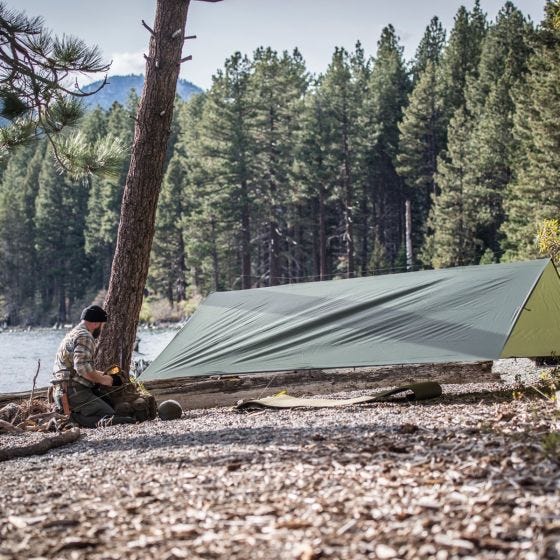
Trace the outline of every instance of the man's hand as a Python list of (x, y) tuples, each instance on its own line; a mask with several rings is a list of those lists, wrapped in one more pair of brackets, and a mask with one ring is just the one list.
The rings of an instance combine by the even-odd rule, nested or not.
[(100, 384), (105, 386), (109, 386), (109, 387), (113, 385), (113, 378), (111, 375), (107, 375), (103, 374), (100, 376), (100, 380), (99, 382)]
[(113, 376), (105, 374), (101, 371), (95, 370), (83, 375), (84, 378), (94, 383), (105, 386), (109, 387), (113, 385)]

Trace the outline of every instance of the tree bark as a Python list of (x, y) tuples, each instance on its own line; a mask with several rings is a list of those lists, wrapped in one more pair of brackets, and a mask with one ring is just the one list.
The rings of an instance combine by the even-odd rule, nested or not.
[(350, 165), (350, 157), (348, 123), (345, 116), (343, 135), (344, 157), (343, 181), (345, 196), (345, 205), (344, 209), (346, 253), (347, 261), (347, 278), (351, 278), (355, 276), (354, 251), (353, 216), (353, 188)]
[(278, 224), (274, 219), (269, 222), (269, 286), (275, 286), (280, 284), (279, 250), (279, 246), (280, 238), (278, 234)]
[(411, 202), (408, 197), (405, 202), (405, 223), (406, 251), (406, 255), (407, 271), (411, 271), (413, 269), (414, 257), (413, 253), (412, 232), (412, 217)]
[(324, 280), (328, 279), (327, 274), (327, 254), (326, 215), (326, 193), (324, 187), (320, 185), (319, 190), (319, 252), (320, 280)]
[(220, 271), (218, 250), (217, 241), (216, 224), (216, 220), (214, 216), (211, 216), (210, 222), (211, 228), (211, 253), (213, 269), (214, 291), (220, 291)]
[(241, 279), (241, 283), (242, 289), (250, 289), (252, 284), (251, 273), (251, 256), (250, 233), (250, 214), (248, 188), (247, 182), (244, 180), (241, 185), (241, 196), (242, 200), (241, 215), (241, 260), (242, 264)]
[(144, 86), (138, 109), (130, 165), (124, 189), (117, 243), (105, 305), (109, 320), (100, 339), (96, 362), (98, 368), (103, 369), (117, 362), (125, 371), (129, 370), (148, 270), (150, 253), (154, 234), (156, 209), (163, 176), (167, 144), (170, 134), (173, 107), (182, 54), (189, 0), (158, 0), (153, 30), (151, 34)]

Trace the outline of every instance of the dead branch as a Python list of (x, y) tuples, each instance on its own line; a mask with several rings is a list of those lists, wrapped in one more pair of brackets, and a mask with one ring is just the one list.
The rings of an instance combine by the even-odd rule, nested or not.
[(0, 433), (19, 433), (17, 434), (23, 433), (24, 430), (15, 426), (10, 423), (0, 419)]
[(142, 19), (141, 22), (144, 27), (149, 31), (152, 36), (155, 36), (155, 34), (153, 30), (148, 26), (146, 22)]
[(64, 415), (57, 412), (46, 412), (44, 413), (40, 413), (29, 416), (26, 420), (39, 421), (44, 421), (52, 419), (66, 420), (67, 416)]
[(40, 369), (41, 362), (39, 358), (36, 373), (33, 379), (33, 381), (31, 393), (29, 401), (29, 409), (31, 410), (32, 403), (36, 386), (36, 383), (37, 379)]
[(0, 450), (0, 461), (8, 460), (13, 458), (45, 453), (51, 449), (74, 442), (79, 438), (80, 434), (79, 428), (73, 428), (73, 429), (51, 436), (47, 436), (43, 439), (37, 442), (31, 444), (1, 449)]
[(189, 55), (185, 57), (180, 60), (180, 63), (186, 62), (187, 61), (192, 60), (192, 55)]
[(185, 35), (184, 40), (196, 39), (198, 37), (195, 35), (188, 35), (190, 36), (186, 36)]

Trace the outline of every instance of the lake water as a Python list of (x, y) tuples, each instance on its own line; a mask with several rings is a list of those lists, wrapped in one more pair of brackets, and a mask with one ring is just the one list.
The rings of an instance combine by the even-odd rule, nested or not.
[[(40, 359), (40, 367), (36, 387), (45, 387), (49, 385), (54, 359), (59, 345), (65, 334), (66, 330), (40, 329), (36, 329), (28, 331), (6, 331), (0, 332), (0, 393), (31, 391), (33, 379), (37, 371), (38, 361)], [(139, 329), (138, 334), (139, 341), (138, 352), (134, 352), (132, 360), (141, 359), (151, 361), (159, 354), (177, 333), (179, 329)]]

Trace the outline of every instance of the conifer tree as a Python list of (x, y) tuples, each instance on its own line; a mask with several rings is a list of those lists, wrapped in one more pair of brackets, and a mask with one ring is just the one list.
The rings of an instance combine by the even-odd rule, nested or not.
[(343, 251), (337, 269), (348, 277), (355, 276), (354, 218), (355, 190), (354, 168), (357, 156), (354, 144), (356, 133), (357, 115), (356, 92), (352, 84), (352, 74), (348, 52), (342, 48), (336, 48), (330, 64), (321, 80), (317, 94), (321, 99), (328, 128), (328, 140), (324, 148), (326, 155), (329, 172), (330, 189), (338, 200), (342, 211), (342, 225), (338, 233)]
[(333, 191), (334, 187), (332, 161), (329, 153), (332, 140), (332, 135), (327, 95), (322, 83), (324, 78), (320, 76), (312, 86), (311, 93), (306, 97), (301, 116), (301, 129), (297, 144), (296, 161), (296, 176), (301, 184), (295, 195), (299, 201), (307, 201), (309, 213), (308, 219), (312, 238), (308, 239), (309, 249), (313, 255), (313, 276), (318, 280), (325, 280), (331, 278), (332, 260), (327, 249), (327, 241), (330, 230), (329, 226), (333, 212)]
[(268, 243), (264, 274), (268, 279), (270, 285), (278, 284), (285, 274), (286, 260), (286, 238), (287, 232), (286, 207), (290, 197), (290, 191), (293, 185), (291, 163), (294, 158), (298, 120), (298, 109), (307, 85), (304, 65), (298, 50), (291, 55), (285, 52), (280, 56), (270, 48), (262, 49), (255, 51), (251, 79), (251, 88), (255, 103), (255, 111), (253, 119), (253, 131), (255, 142), (255, 183), (260, 189), (263, 215), (267, 221), (261, 225), (268, 238)]
[(44, 159), (39, 176), (39, 189), (36, 200), (35, 226), (36, 230), (35, 243), (37, 254), (37, 270), (41, 277), (40, 290), (44, 313), (53, 310), (55, 322), (66, 323), (71, 319), (74, 301), (83, 296), (89, 280), (90, 264), (85, 256), (84, 237), (88, 192), (84, 182), (73, 183), (66, 177), (57, 173), (48, 159)]
[(105, 304), (108, 313), (112, 318), (100, 337), (97, 359), (100, 370), (118, 362), (125, 371), (129, 369), (145, 288), (154, 233), (157, 203), (163, 177), (177, 84), (185, 38), (185, 29), (189, 2), (167, 2), (157, 0), (154, 28), (149, 28), (150, 38), (150, 48), (147, 57), (145, 82), (136, 118), (130, 165), (123, 194), (115, 254)]
[[(230, 248), (239, 259), (239, 266), (234, 266), (232, 283), (244, 289), (251, 288), (253, 254), (251, 240), (254, 225), (256, 197), (254, 179), (254, 140), (251, 130), (254, 114), (254, 103), (249, 85), (252, 66), (248, 58), (236, 52), (225, 63), (224, 68), (213, 77), (212, 87), (206, 95), (203, 106), (191, 105), (190, 117), (191, 131), (185, 139), (187, 156), (192, 169), (189, 181), (190, 194), (189, 199), (190, 211), (189, 216), (189, 247), (191, 264), (212, 270), (213, 289), (218, 290), (224, 283), (220, 278), (219, 270), (222, 259), (231, 261), (233, 257), (222, 252)], [(201, 245), (195, 249), (195, 239), (205, 246), (211, 239), (211, 262), (203, 264), (200, 255)], [(232, 239), (232, 243), (221, 243), (217, 238), (222, 234), (216, 230), (216, 222), (221, 227), (226, 238)], [(195, 127), (199, 129), (199, 136), (195, 135)]]
[(369, 113), (374, 133), (372, 145), (372, 162), (373, 166), (371, 192), (372, 208), (374, 219), (374, 239), (377, 246), (373, 249), (371, 266), (373, 270), (387, 267), (394, 267), (404, 240), (404, 216), (405, 200), (403, 194), (403, 183), (396, 171), (399, 136), (398, 124), (402, 119), (403, 113), (410, 87), (402, 55), (403, 50), (391, 25), (383, 29), (379, 42), (370, 80), (368, 98), (365, 109)]
[(355, 106), (355, 116), (354, 137), (352, 141), (355, 158), (353, 173), (356, 185), (355, 198), (356, 202), (353, 214), (354, 228), (353, 226), (354, 243), (356, 251), (356, 272), (362, 275), (369, 274), (370, 254), (373, 243), (371, 232), (373, 225), (370, 194), (373, 187), (375, 158), (371, 147), (373, 143), (376, 126), (373, 120), (373, 115), (367, 112), (367, 100), (369, 99), (372, 59), (366, 59), (364, 51), (360, 42), (358, 42), (353, 53), (351, 53), (349, 58), (352, 80), (353, 95)]
[(36, 282), (40, 282), (40, 276), (37, 272), (35, 245), (35, 230), (34, 226), (35, 200), (38, 182), (38, 171), (42, 165), (45, 149), (44, 143), (25, 146), (15, 152), (9, 162), (0, 184), (0, 294), (5, 303), (0, 312), (0, 317), (16, 325), (22, 323), (33, 322), (34, 316), (33, 306)]
[(156, 230), (152, 252), (149, 285), (165, 296), (170, 304), (186, 300), (186, 275), (185, 244), (183, 228), (183, 222), (185, 214), (185, 185), (187, 178), (187, 164), (182, 153), (175, 152), (170, 161), (163, 181), (156, 219)]
[(515, 8), (511, 2), (507, 2), (484, 38), (476, 80), (469, 78), (466, 97), (466, 106), (473, 123), (470, 143), (471, 149), (467, 156), (467, 164), (469, 168), (469, 179), (481, 197), (480, 202), (492, 217), (490, 221), (483, 220), (478, 229), (477, 237), (482, 240), (481, 252), (486, 254), (486, 259), (497, 261), (502, 256), (499, 229), (504, 220), (503, 198), (505, 190), (512, 178), (512, 165), (516, 147), (513, 136), (513, 118), (515, 110), (511, 92), (524, 77), (530, 52), (531, 28), (520, 11)]
[[(110, 65), (103, 63), (99, 49), (87, 47), (83, 41), (68, 35), (61, 38), (53, 37), (44, 27), (42, 17), (29, 17), (24, 13), (9, 10), (2, 1), (0, 8), (0, 93), (1, 106), (0, 116), (9, 121), (8, 125), (0, 128), (0, 156), (5, 156), (16, 147), (42, 137), (49, 138), (59, 168), (69, 171), (76, 177), (85, 177), (94, 172), (111, 172), (121, 159), (120, 144), (113, 139), (103, 140), (96, 144), (86, 144), (80, 135), (64, 136), (60, 134), (66, 128), (76, 126), (83, 113), (79, 98), (96, 92), (87, 93), (68, 85), (79, 74), (107, 72)], [(105, 78), (99, 89), (105, 85)]]
[(465, 108), (459, 108), (449, 124), (454, 133), (450, 135), (446, 154), (439, 159), (436, 181), (441, 191), (435, 199), (431, 212), (429, 226), (433, 233), (427, 240), (423, 252), (423, 261), (437, 268), (477, 264), (480, 257), (482, 242), (477, 236), (480, 225), (490, 221), (489, 209), (482, 204), (484, 193), (479, 192), (469, 173), (468, 155), (471, 150), (471, 129), (473, 124)]
[(441, 60), (446, 41), (446, 33), (438, 17), (434, 16), (426, 28), (423, 36), (417, 48), (411, 70), (413, 86), (415, 86), (430, 62), (433, 67), (437, 68)]
[(432, 200), (436, 197), (435, 174), (437, 170), (437, 159), (444, 146), (445, 131), (437, 91), (437, 70), (432, 60), (428, 62), (409, 99), (409, 103), (399, 126), (400, 133), (397, 172), (404, 178), (406, 186), (405, 193), (411, 213), (409, 220), (412, 230), (408, 233), (412, 247), (409, 248), (409, 266), (415, 265), (420, 251), (424, 243), (427, 222)]
[(450, 33), (449, 41), (443, 53), (440, 69), (440, 75), (437, 80), (439, 97), (442, 101), (442, 112), (444, 125), (447, 126), (456, 110), (464, 106), (467, 80), (469, 76), (476, 77), (483, 37), (485, 37), (488, 25), (485, 14), (481, 11), (479, 1), (476, 0), (472, 12), (468, 12), (462, 5), (459, 9), (454, 20), (454, 25)]
[(514, 136), (519, 146), (513, 166), (513, 180), (507, 190), (505, 204), (507, 219), (501, 228), (505, 236), (505, 259), (535, 258), (539, 254), (536, 239), (538, 227), (545, 219), (557, 219), (560, 212), (560, 157), (560, 68), (560, 30), (555, 27), (555, 17), (559, 12), (552, 9), (556, 3), (551, 2), (536, 39), (534, 55), (530, 59), (525, 83), (518, 84), (515, 94)]
[[(462, 231), (472, 231), (473, 245), (465, 244), (462, 232), (454, 238), (436, 233), (434, 240), (445, 245), (435, 247), (435, 265), (440, 266), (445, 260), (442, 255), (448, 250), (450, 264), (455, 265), (460, 259), (453, 257), (460, 248), (464, 248), (463, 263), (477, 264), (483, 256), (485, 262), (498, 260), (501, 255), (499, 229), (504, 219), (503, 200), (504, 191), (512, 176), (512, 164), (515, 147), (512, 134), (512, 122), (514, 109), (511, 93), (517, 82), (523, 79), (529, 52), (528, 42), (530, 29), (522, 14), (508, 1), (483, 39), (479, 64), (475, 74), (471, 73), (466, 74), (465, 107), (462, 118), (453, 120), (448, 127), (448, 136), (450, 145), (453, 137), (462, 137), (468, 129), (469, 137), (466, 142), (469, 150), (449, 152), (447, 169), (439, 175), (448, 190), (452, 169), (462, 169), (461, 192), (464, 200), (462, 218), (457, 227)], [(438, 227), (443, 227), (445, 206), (438, 203), (437, 211), (440, 217), (436, 222)], [(480, 208), (478, 213), (468, 211), (472, 200), (476, 201)], [(455, 214), (450, 210), (446, 220), (455, 220)], [(466, 127), (465, 120), (470, 121)]]
[[(86, 225), (86, 252), (97, 264), (93, 272), (93, 282), (100, 289), (107, 289), (116, 242), (122, 196), (128, 170), (130, 159), (128, 155), (121, 162), (119, 167), (111, 177), (92, 177), (88, 179), (90, 190), (88, 213), (89, 218)], [(86, 129), (84, 133), (96, 134), (98, 139), (103, 135), (120, 138), (127, 154), (132, 143), (134, 121), (138, 100), (136, 93), (132, 89), (126, 107), (115, 101), (111, 107), (98, 122), (98, 127), (96, 131)], [(88, 119), (85, 124), (87, 128)]]

